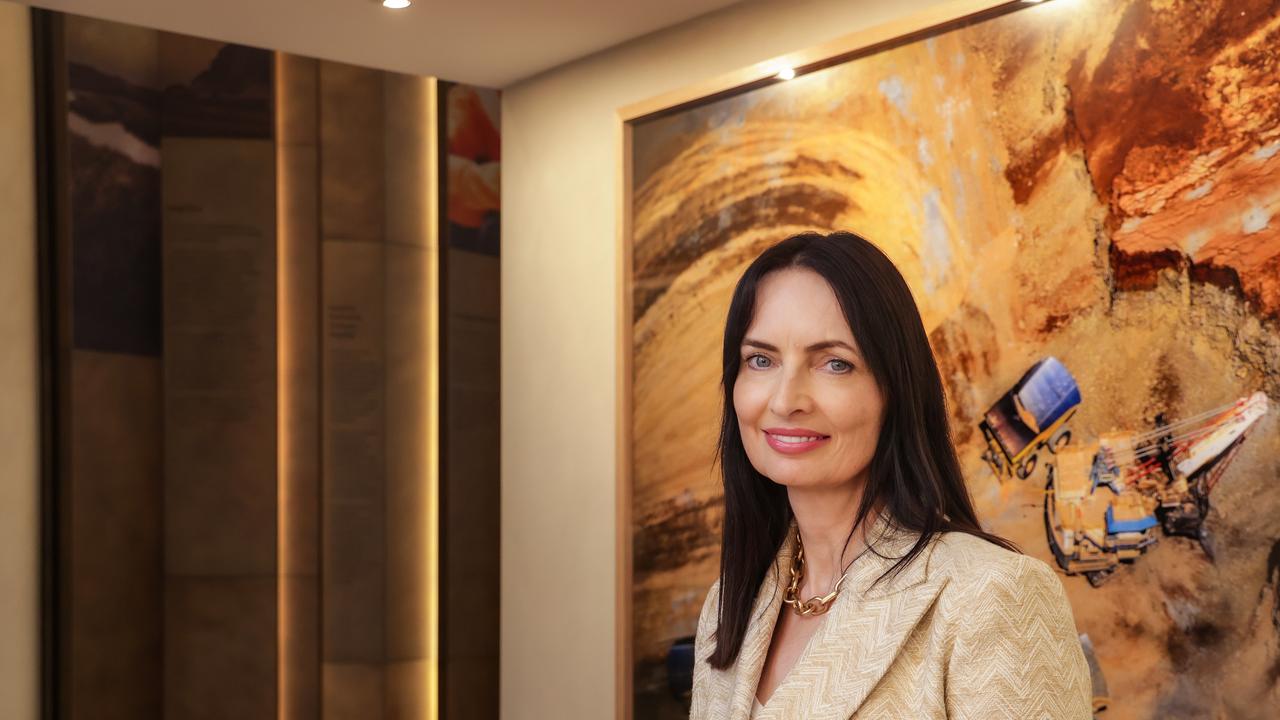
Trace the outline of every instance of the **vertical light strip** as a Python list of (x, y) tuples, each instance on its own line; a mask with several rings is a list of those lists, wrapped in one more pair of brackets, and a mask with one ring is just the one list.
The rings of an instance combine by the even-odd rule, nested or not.
[(440, 163), (438, 81), (433, 77), (427, 79), (426, 108), (427, 127), (426, 166), (431, 174), (427, 203), (427, 337), (427, 408), (428, 432), (424, 442), (426, 467), (425, 537), (426, 573), (426, 622), (422, 624), (425, 636), (423, 646), (427, 649), (426, 668), (426, 719), (433, 720), (439, 719), (439, 589), (439, 529), (440, 387), (440, 255), (443, 251), (440, 242), (440, 219), (439, 196), (440, 179), (445, 169)]
[(290, 447), (287, 418), (289, 407), (289, 370), (290, 327), (287, 317), (287, 285), (288, 235), (286, 226), (287, 208), (281, 208), (288, 198), (283, 136), (284, 94), (282, 90), (285, 82), (282, 53), (274, 52), (273, 59), (274, 132), (276, 191), (276, 264), (277, 424), (277, 713), (279, 720), (289, 719), (290, 680), (287, 659), (289, 632), (287, 595), (288, 553), (287, 541), (289, 461)]

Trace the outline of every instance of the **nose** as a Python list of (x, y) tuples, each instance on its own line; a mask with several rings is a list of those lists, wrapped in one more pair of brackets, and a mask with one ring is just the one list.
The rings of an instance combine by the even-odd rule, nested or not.
[(808, 412), (812, 410), (813, 401), (810, 392), (807, 374), (803, 367), (798, 367), (794, 367), (778, 374), (778, 380), (770, 401), (770, 410), (779, 417), (788, 417), (797, 412)]

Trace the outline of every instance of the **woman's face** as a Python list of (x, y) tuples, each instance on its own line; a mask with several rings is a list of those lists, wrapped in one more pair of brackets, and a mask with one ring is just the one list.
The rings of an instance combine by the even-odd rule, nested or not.
[(864, 361), (834, 293), (824, 279), (813, 270), (793, 267), (768, 273), (758, 285), (754, 314), (740, 349), (740, 364), (732, 398), (747, 455), (757, 471), (775, 482), (793, 488), (831, 487), (863, 480), (877, 446), (884, 404), (877, 383)]

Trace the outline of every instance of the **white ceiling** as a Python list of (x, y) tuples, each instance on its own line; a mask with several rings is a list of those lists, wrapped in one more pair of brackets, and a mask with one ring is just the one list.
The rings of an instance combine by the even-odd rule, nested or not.
[(35, 6), (304, 55), (500, 88), (563, 63), (738, 2), (738, 0), (418, 0), (405, 10), (385, 10), (378, 0), (22, 0)]

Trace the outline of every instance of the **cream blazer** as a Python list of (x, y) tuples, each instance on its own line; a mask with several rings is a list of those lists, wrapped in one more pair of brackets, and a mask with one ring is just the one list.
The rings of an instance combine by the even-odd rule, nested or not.
[[(1088, 720), (1093, 716), (1091, 679), (1065, 592), (1054, 570), (1040, 560), (1012, 552), (963, 532), (940, 534), (902, 571), (869, 590), (870, 583), (912, 547), (919, 534), (893, 529), (879, 519), (868, 532), (875, 550), (860, 557), (798, 660), (756, 717), (761, 720), (930, 719)], [(793, 525), (758, 591), (737, 663), (723, 671), (711, 668), (706, 661), (714, 646), (719, 584), (713, 584), (704, 602), (696, 634), (691, 720), (749, 720), (763, 666), (780, 608), (795, 544)]]

